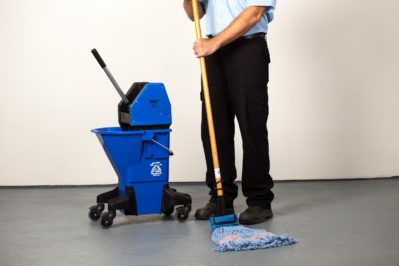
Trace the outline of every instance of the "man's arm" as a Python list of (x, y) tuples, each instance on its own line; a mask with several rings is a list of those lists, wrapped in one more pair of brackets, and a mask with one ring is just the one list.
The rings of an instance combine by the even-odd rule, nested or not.
[[(192, 3), (191, 0), (184, 0), (183, 6), (186, 13), (189, 18), (193, 21), (194, 19), (192, 7)], [(198, 1), (198, 5), (199, 17), (201, 18), (203, 17), (205, 13), (203, 8), (201, 4)]]
[(262, 6), (250, 6), (243, 11), (226, 29), (214, 37), (210, 39), (202, 39), (195, 42), (193, 48), (196, 56), (199, 58), (212, 54), (221, 47), (222, 47), (228, 44), (242, 36), (247, 32), (255, 25), (260, 21), (266, 10), (266, 7)]

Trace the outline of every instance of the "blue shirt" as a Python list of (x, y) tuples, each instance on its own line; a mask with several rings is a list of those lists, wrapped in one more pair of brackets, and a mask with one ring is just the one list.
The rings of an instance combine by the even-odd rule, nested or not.
[(222, 31), (245, 9), (250, 6), (263, 6), (268, 7), (267, 10), (260, 21), (243, 36), (248, 35), (260, 32), (268, 33), (268, 23), (272, 21), (274, 16), (273, 16), (276, 4), (276, 0), (200, 0), (201, 3), (206, 13), (206, 35), (216, 35)]

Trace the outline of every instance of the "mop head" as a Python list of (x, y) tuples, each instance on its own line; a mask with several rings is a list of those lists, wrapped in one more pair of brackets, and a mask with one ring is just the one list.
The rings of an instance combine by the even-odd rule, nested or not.
[(269, 232), (263, 229), (251, 229), (240, 225), (232, 226), (222, 226), (215, 228), (212, 233), (212, 241), (219, 246), (213, 250), (220, 252), (235, 251), (239, 251), (252, 250), (272, 248), (285, 246), (295, 244), (297, 240), (285, 234), (281, 235), (277, 235)]

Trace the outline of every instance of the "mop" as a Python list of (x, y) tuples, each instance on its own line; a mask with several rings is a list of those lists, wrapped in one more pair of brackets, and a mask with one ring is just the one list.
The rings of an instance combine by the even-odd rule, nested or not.
[[(215, 177), (215, 182), (217, 198), (217, 209), (215, 215), (209, 218), (212, 233), (211, 240), (219, 246), (214, 250), (220, 252), (229, 251), (252, 250), (284, 246), (293, 244), (297, 241), (287, 235), (276, 235), (261, 229), (256, 230), (244, 227), (239, 224), (236, 214), (226, 212), (223, 191), (216, 141), (214, 126), (208, 82), (206, 67), (205, 58), (201, 56), (200, 61), (204, 98), (212, 155)], [(196, 35), (196, 39), (199, 40), (202, 38), (201, 28), (199, 20), (198, 7), (198, 0), (192, 0), (192, 6)]]

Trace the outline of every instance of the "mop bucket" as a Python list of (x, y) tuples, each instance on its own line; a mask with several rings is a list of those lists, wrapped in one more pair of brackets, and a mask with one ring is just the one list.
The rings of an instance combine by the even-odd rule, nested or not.
[(161, 213), (161, 205), (164, 186), (168, 183), (169, 169), (169, 152), (153, 141), (154, 140), (166, 147), (169, 147), (169, 143), (170, 129), (156, 130), (130, 131), (124, 131), (118, 127), (96, 129), (92, 130), (97, 136), (102, 146), (118, 177), (119, 189), (119, 195), (124, 195), (126, 187), (134, 187), (137, 210), (137, 215)]

